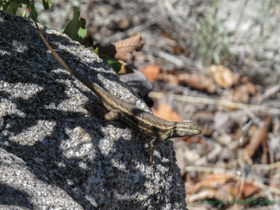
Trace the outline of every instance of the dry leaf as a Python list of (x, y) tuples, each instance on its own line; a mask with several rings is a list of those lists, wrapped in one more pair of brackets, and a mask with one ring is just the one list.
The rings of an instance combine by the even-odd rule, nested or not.
[(271, 121), (271, 119), (269, 118), (265, 120), (261, 128), (260, 128), (256, 131), (252, 137), (252, 138), (249, 143), (246, 147), (246, 151), (247, 151), (249, 157), (252, 157), (255, 153), (257, 149), (258, 149), (262, 142), (263, 141), (268, 138), (268, 131)]
[(103, 54), (116, 60), (121, 60), (125, 61), (129, 59), (130, 59), (130, 54), (134, 51), (138, 51), (142, 50), (144, 43), (144, 42), (142, 39), (141, 35), (137, 35), (127, 39), (111, 44), (104, 46), (100, 46), (100, 44), (96, 44), (95, 47), (96, 48), (97, 46), (99, 50), (98, 51), (99, 54)]
[(205, 144), (205, 140), (201, 137), (203, 136), (184, 136), (186, 137), (181, 137), (180, 139), (188, 143), (189, 144), (195, 143), (196, 144)]
[(250, 81), (250, 78), (247, 76), (243, 76), (241, 79), (242, 84), (243, 83), (246, 83)]
[(218, 201), (228, 200), (230, 201), (232, 199), (237, 195), (237, 191), (236, 187), (231, 184), (232, 183), (228, 183), (224, 185), (220, 187), (219, 187), (215, 195), (215, 199), (220, 200)]
[(126, 19), (120, 20), (122, 21), (118, 23), (118, 27), (123, 30), (125, 30), (129, 27), (130, 23), (129, 19), (128, 18), (124, 18)]
[(197, 152), (189, 150), (190, 149), (186, 149), (183, 154), (183, 156), (187, 161), (192, 162), (196, 161), (201, 158), (200, 157), (200, 156)]
[(247, 86), (245, 85), (240, 85), (242, 86), (238, 86), (235, 90), (234, 95), (234, 99), (235, 99), (234, 101), (241, 103), (248, 103), (249, 101), (249, 97), (250, 99), (249, 94), (247, 88)]
[(245, 210), (245, 208), (240, 204), (235, 203), (232, 207), (227, 210)]
[(86, 19), (84, 17), (80, 17), (81, 24), (81, 28), (84, 29), (85, 29), (86, 23)]
[(159, 105), (159, 106), (157, 110), (152, 109), (154, 115), (160, 118), (170, 121), (178, 122), (182, 121), (182, 120), (179, 115), (175, 112), (173, 110), (170, 106), (169, 104), (163, 104)]
[(238, 150), (238, 160), (242, 162), (243, 164), (251, 166), (253, 163), (252, 159), (251, 158), (246, 150), (247, 149), (245, 149), (242, 148)]
[(200, 191), (200, 192), (196, 194), (190, 195), (187, 196), (186, 201), (187, 203), (191, 203), (196, 201), (199, 200), (203, 200), (207, 198), (214, 198), (215, 195), (217, 190), (215, 189), (211, 189), (211, 188), (209, 189), (204, 189)]
[(212, 136), (213, 132), (214, 134), (214, 129), (212, 125), (206, 124), (204, 124), (202, 128), (202, 133), (204, 136), (208, 136), (208, 137)]
[(222, 185), (226, 183), (230, 178), (225, 174), (212, 174), (214, 175), (210, 175), (203, 180), (198, 183), (188, 190), (188, 193), (196, 192), (200, 189), (204, 187), (212, 187), (216, 188), (220, 185)]
[(201, 122), (202, 126), (202, 132), (203, 136), (208, 136), (208, 137), (212, 136), (212, 135), (214, 131), (214, 127), (212, 122), (214, 117), (214, 116), (213, 112), (209, 111), (198, 111), (192, 118), (193, 120)]
[(214, 115), (213, 112), (205, 110), (200, 110), (202, 111), (198, 111), (194, 116), (193, 119), (197, 119), (198, 121), (198, 119), (206, 121), (205, 120), (211, 121), (212, 120), (213, 120)]
[(171, 46), (173, 50), (173, 53), (176, 55), (180, 55), (185, 51), (180, 45), (177, 39), (173, 38), (173, 37), (169, 32), (165, 31), (164, 30), (161, 34), (161, 36), (167, 40), (171, 40), (170, 41), (166, 41), (167, 45)]
[(229, 134), (225, 133), (222, 134), (217, 137), (217, 138), (219, 142), (223, 145), (227, 146), (232, 142), (232, 138)]
[(240, 74), (236, 73), (234, 74), (233, 75), (233, 84), (236, 85), (240, 84), (240, 78), (241, 78)]
[(213, 65), (212, 65), (207, 68), (207, 70), (210, 74), (211, 73), (215, 81), (220, 87), (224, 88), (228, 88), (232, 86), (234, 81), (234, 78), (232, 73), (229, 69), (222, 65), (217, 65), (219, 66)]
[(269, 160), (268, 162), (268, 148), (267, 139), (269, 138), (265, 138), (262, 142), (261, 145), (262, 143), (262, 152), (263, 150), (261, 161), (262, 164), (268, 164)]
[(178, 75), (175, 75), (173, 71), (172, 72), (168, 71), (165, 71), (163, 74), (163, 75), (161, 79), (164, 81), (168, 82), (170, 84), (176, 84), (176, 86), (179, 82)]
[[(220, 100), (225, 101), (235, 102), (240, 103), (248, 103), (250, 98), (249, 92), (247, 88), (247, 85), (243, 84), (239, 86), (238, 86), (234, 89), (230, 89), (229, 91), (229, 95), (231, 96), (225, 95), (221, 96)], [(223, 107), (221, 108), (225, 111), (228, 111), (237, 110), (237, 108), (233, 106), (229, 106), (225, 107)]]
[(257, 92), (254, 84), (250, 82), (249, 81), (246, 85), (246, 88), (249, 94), (253, 95), (251, 96), (256, 96), (256, 94)]
[(122, 65), (121, 69), (118, 73), (118, 75), (121, 75), (133, 73), (135, 72), (130, 68), (126, 62), (119, 60), (117, 61), (123, 64)]
[(215, 93), (216, 89), (216, 85), (214, 84), (213, 80), (205, 75), (191, 74), (193, 75), (185, 74), (181, 74), (177, 77), (179, 78), (179, 83), (183, 85), (187, 85), (195, 89), (206, 91), (211, 94)]
[(261, 192), (261, 190), (257, 187), (249, 183), (247, 183), (245, 182), (243, 186), (243, 188), (242, 192), (244, 197), (247, 198), (251, 196), (255, 193), (256, 193), (260, 194)]
[[(232, 95), (232, 98), (231, 98), (227, 95), (222, 95), (220, 98), (221, 101), (226, 101), (226, 102), (228, 101), (233, 102), (231, 101), (237, 102), (234, 100), (232, 100), (234, 93), (235, 93), (233, 89), (230, 89), (229, 91), (229, 95)], [(221, 110), (226, 111), (231, 111), (236, 110), (238, 109), (234, 106), (219, 106)]]
[[(279, 173), (277, 173), (277, 170), (276, 172), (272, 177), (269, 183), (269, 186), (277, 189), (280, 189), (280, 184)], [(278, 170), (279, 172), (279, 169)]]
[(84, 45), (87, 49), (89, 47), (93, 47), (93, 42), (94, 42), (92, 37), (90, 37), (92, 36), (88, 34), (84, 39), (83, 43), (81, 44)]
[(146, 77), (149, 81), (153, 82), (159, 78), (160, 69), (160, 65), (159, 67), (158, 65), (153, 63), (154, 64), (152, 64), (149, 66), (147, 66), (139, 70), (146, 76)]

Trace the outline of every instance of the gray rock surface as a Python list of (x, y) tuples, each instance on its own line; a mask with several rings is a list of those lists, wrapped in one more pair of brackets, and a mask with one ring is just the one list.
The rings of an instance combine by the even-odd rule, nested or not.
[[(120, 122), (106, 122), (96, 117), (89, 116), (82, 104), (88, 102), (97, 103), (99, 99), (65, 70), (59, 64), (47, 49), (38, 34), (32, 21), (24, 18), (12, 16), (0, 11), (0, 204), (3, 209), (186, 209), (184, 184), (180, 177), (180, 172), (175, 162), (175, 156), (171, 141), (166, 141), (157, 147), (154, 158), (156, 163), (155, 169), (149, 165), (148, 150), (145, 145), (151, 139), (137, 131), (133, 131)], [(119, 80), (115, 73), (94, 54), (82, 46), (56, 31), (42, 28), (46, 38), (62, 58), (72, 67), (107, 90), (117, 95), (125, 101), (132, 101), (140, 108), (150, 111), (142, 101), (132, 93), (130, 88)]]

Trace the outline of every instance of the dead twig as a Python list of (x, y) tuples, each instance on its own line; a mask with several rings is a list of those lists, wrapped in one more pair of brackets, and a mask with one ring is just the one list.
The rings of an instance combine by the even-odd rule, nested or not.
[[(257, 112), (269, 113), (270, 114), (280, 115), (280, 109), (266, 107), (262, 106), (246, 104), (233, 102), (227, 101), (218, 100), (205, 98), (199, 97), (188, 96), (176, 95), (172, 95), (172, 98), (176, 100), (181, 101), (196, 103), (207, 104), (211, 104), (240, 109), (246, 109)], [(158, 92), (150, 92), (149, 95), (149, 97), (159, 99), (163, 97), (163, 94)]]

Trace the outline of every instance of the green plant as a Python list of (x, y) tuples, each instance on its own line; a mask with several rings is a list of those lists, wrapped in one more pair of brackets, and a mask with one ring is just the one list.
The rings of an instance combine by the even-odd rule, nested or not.
[[(28, 9), (29, 8), (30, 8), (33, 15), (36, 21), (37, 21), (38, 14), (34, 5), (34, 2), (29, 0), (0, 0), (0, 10), (7, 11), (9, 14), (23, 16), (21, 17), (26, 17), (26, 13)], [(81, 27), (82, 23), (80, 19), (80, 13), (77, 7), (74, 6), (74, 12), (72, 20), (71, 20), (65, 28), (61, 32), (66, 34), (73, 40), (83, 43), (84, 39), (85, 38), (87, 34), (87, 30)], [(110, 58), (106, 55), (99, 55), (101, 59), (113, 68), (117, 73), (121, 70), (122, 64), (114, 59)], [(44, 10), (46, 10), (50, 9), (52, 5), (55, 2), (52, 0), (40, 0), (40, 3), (44, 6)], [(27, 8), (24, 10), (19, 10), (19, 8)], [(28, 18), (31, 18), (31, 14), (29, 14)], [(97, 50), (97, 55), (98, 53), (98, 48)]]
[[(0, 10), (6, 11), (10, 14), (15, 15), (26, 17), (26, 13), (28, 8), (30, 8), (33, 15), (34, 15), (36, 22), (38, 14), (34, 5), (34, 2), (29, 0), (0, 0)], [(87, 30), (82, 28), (81, 27), (82, 24), (80, 19), (79, 18), (80, 14), (79, 10), (75, 7), (74, 6), (74, 11), (73, 18), (62, 32), (66, 34), (72, 39), (81, 43), (82, 43), (86, 35)], [(43, 5), (44, 9), (45, 10), (49, 10), (54, 2), (53, 0), (39, 0), (42, 5)], [(26, 8), (26, 10), (19, 10), (19, 8)], [(31, 15), (29, 14), (28, 18), (31, 18)]]
[(199, 18), (200, 29), (198, 33), (196, 38), (197, 46), (197, 54), (199, 58), (202, 62), (204, 66), (208, 66), (212, 64), (218, 65), (229, 58), (230, 54), (228, 47), (228, 38), (231, 34), (227, 31), (225, 29), (221, 30), (221, 26), (222, 27), (225, 20), (218, 18), (219, 4), (221, 0), (209, 0), (210, 7), (214, 10), (213, 14), (209, 13), (204, 17)]

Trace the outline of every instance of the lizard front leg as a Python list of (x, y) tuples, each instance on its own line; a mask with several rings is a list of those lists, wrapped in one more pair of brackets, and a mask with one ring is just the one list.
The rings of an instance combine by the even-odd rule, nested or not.
[(149, 143), (149, 156), (151, 165), (154, 166), (155, 162), (153, 160), (153, 156), (155, 147), (155, 143), (157, 140), (157, 138), (152, 139)]
[(165, 136), (161, 137), (160, 137), (152, 139), (149, 143), (149, 156), (151, 165), (154, 166), (155, 162), (153, 160), (154, 151), (155, 147), (161, 143), (165, 140), (166, 140)]
[[(102, 106), (98, 105), (94, 105), (90, 104), (91, 105), (85, 105), (85, 107), (92, 115), (96, 114), (102, 118), (103, 119), (109, 121), (114, 121), (121, 120), (125, 117), (123, 117), (123, 113), (119, 110), (118, 109), (114, 109), (110, 111), (108, 111)], [(149, 157), (151, 165), (154, 166), (155, 162), (153, 160), (153, 156), (155, 147), (161, 142), (161, 138), (153, 138), (149, 143)]]
[(154, 150), (156, 146), (160, 144), (160, 143), (164, 141), (165, 140), (159, 137), (157, 138), (152, 139), (149, 143), (149, 156), (151, 165), (154, 166), (155, 162), (153, 160)]

